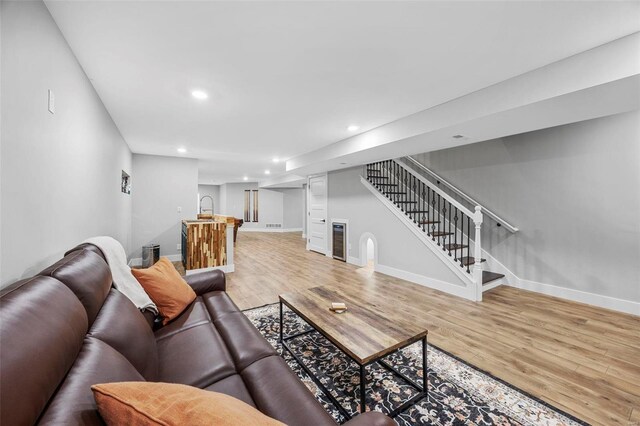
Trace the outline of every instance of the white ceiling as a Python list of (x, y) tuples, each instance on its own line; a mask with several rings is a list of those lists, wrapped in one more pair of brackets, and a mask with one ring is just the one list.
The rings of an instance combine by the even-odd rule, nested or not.
[[(301, 2), (69, 1), (47, 0), (47, 6), (133, 152), (138, 153), (179, 156), (175, 149), (183, 145), (189, 151), (182, 155), (200, 159), (200, 183), (209, 183), (263, 179), (265, 169), (271, 169), (273, 176), (285, 172), (284, 163), (272, 164), (272, 157), (291, 158), (352, 136), (346, 126), (356, 123), (363, 132), (640, 30), (640, 2), (350, 2)], [(209, 98), (201, 102), (189, 94), (196, 88), (207, 91)]]

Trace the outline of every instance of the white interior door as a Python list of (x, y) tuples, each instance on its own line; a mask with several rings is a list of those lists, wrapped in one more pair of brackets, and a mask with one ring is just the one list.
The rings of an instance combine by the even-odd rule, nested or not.
[(308, 228), (307, 237), (308, 241), (307, 248), (326, 255), (327, 247), (327, 174), (308, 178)]

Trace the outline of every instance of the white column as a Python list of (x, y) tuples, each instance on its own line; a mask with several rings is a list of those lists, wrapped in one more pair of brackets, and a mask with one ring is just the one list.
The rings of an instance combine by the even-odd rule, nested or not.
[(475, 209), (474, 222), (475, 226), (474, 249), (474, 255), (475, 261), (474, 263), (473, 274), (476, 287), (475, 291), (476, 301), (482, 301), (482, 272), (483, 270), (481, 260), (482, 256), (481, 241), (481, 227), (483, 220), (483, 216), (481, 210), (481, 206), (476, 206)]
[(230, 272), (234, 272), (234, 243), (233, 239), (234, 235), (234, 225), (227, 223), (226, 230), (226, 245), (227, 263), (225, 268), (225, 272), (229, 273)]

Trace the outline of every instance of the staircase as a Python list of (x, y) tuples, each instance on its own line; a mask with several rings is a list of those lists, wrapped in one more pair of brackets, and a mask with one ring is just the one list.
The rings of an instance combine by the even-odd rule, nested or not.
[(472, 211), (418, 174), (411, 171), (395, 159), (366, 164), (362, 182), (371, 190), (377, 192), (382, 201), (400, 217), (425, 243), (429, 245), (450, 268), (471, 287), (471, 299), (482, 300), (482, 293), (498, 286), (503, 282), (504, 274), (483, 270), (483, 264), (487, 261), (482, 256), (480, 232), (483, 220), (482, 207), (476, 206)]

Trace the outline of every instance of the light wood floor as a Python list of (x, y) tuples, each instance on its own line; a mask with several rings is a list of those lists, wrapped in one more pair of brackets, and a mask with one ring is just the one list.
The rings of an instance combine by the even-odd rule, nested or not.
[[(485, 293), (484, 302), (476, 303), (423, 287), (419, 289), (430, 295), (431, 302), (424, 305), (424, 315), (429, 325), (429, 342), (589, 423), (608, 425), (640, 425), (640, 318), (504, 286)], [(305, 244), (299, 233), (242, 233), (238, 235), (235, 256), (235, 272), (228, 275), (228, 292), (241, 309), (277, 302), (280, 293), (327, 284), (348, 286), (352, 283), (402, 283), (408, 286), (416, 285), (364, 268), (360, 268), (305, 250)]]

